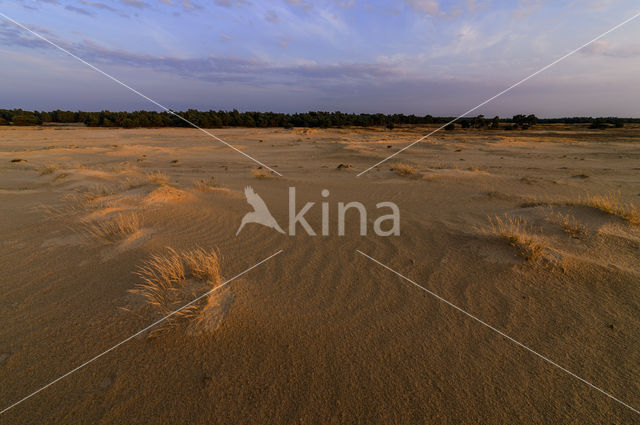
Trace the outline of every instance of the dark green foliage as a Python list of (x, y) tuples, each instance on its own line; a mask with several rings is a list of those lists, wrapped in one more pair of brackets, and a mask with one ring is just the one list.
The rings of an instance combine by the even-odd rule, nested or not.
[(522, 114), (513, 116), (511, 122), (515, 124), (516, 127), (520, 127), (521, 129), (525, 130), (541, 121), (533, 114), (526, 116)]
[[(114, 112), (106, 110), (98, 112), (68, 111), (56, 110), (48, 112), (0, 109), (0, 125), (39, 125), (50, 123), (81, 123), (93, 127), (191, 127), (181, 117), (198, 127), (207, 128), (232, 127), (282, 127), (286, 128), (301, 127), (367, 127), (372, 126), (394, 128), (400, 125), (422, 125), (431, 124), (442, 125), (451, 121), (453, 117), (434, 117), (430, 115), (421, 116), (400, 114), (362, 114), (314, 111), (290, 114), (267, 112), (213, 111), (200, 111), (192, 109), (182, 112), (164, 112), (148, 111)], [(540, 123), (604, 123), (620, 128), (626, 123), (640, 123), (640, 119), (630, 118), (595, 118), (588, 117), (539, 119), (534, 115), (516, 115), (510, 120), (504, 121), (512, 123), (514, 127), (524, 128)], [(462, 128), (486, 128), (488, 123), (483, 115), (471, 118), (462, 118), (458, 121)], [(491, 122), (491, 128), (499, 127), (500, 120), (497, 116)]]
[(596, 118), (596, 119), (592, 121), (591, 125), (588, 127), (591, 129), (605, 129), (611, 127), (611, 123), (610, 125), (605, 119), (601, 118)]
[(447, 125), (443, 128), (446, 129), (444, 130), (451, 131), (455, 129), (455, 124), (453, 123), (451, 123)]
[(484, 117), (484, 115), (478, 115), (477, 117), (473, 118), (473, 127), (476, 128), (482, 128), (486, 127), (486, 121)]

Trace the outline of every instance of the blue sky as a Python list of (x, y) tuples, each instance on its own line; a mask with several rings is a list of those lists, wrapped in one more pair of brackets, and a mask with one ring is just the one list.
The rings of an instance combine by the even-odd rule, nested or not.
[[(32, 0), (0, 1), (0, 11), (40, 33), (170, 108), (229, 109), (292, 112), (312, 110), (458, 115), (640, 11), (637, 0), (511, 0), (412, 0), (389, 2), (349, 0), (110, 0)], [(488, 116), (534, 113), (540, 116), (640, 116), (640, 18), (477, 111)], [(111, 110), (155, 109), (151, 104), (0, 18), (0, 108)]]

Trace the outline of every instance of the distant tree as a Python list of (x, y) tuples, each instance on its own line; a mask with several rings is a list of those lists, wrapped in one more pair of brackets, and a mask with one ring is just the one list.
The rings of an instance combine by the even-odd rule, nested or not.
[(25, 126), (36, 125), (42, 124), (41, 123), (38, 117), (32, 113), (28, 112), (23, 113), (18, 115), (13, 116), (13, 125)]
[(444, 129), (448, 131), (451, 131), (455, 129), (455, 123), (448, 123), (450, 124), (446, 125)]
[(473, 120), (473, 124), (474, 128), (482, 128), (486, 126), (486, 120), (484, 119), (484, 115), (477, 115)]
[(525, 123), (526, 119), (526, 116), (521, 114), (519, 114), (512, 117), (512, 122), (517, 126), (521, 126)]
[(606, 122), (607, 121), (603, 118), (598, 118), (594, 119), (589, 127), (591, 129), (605, 129), (610, 127), (610, 124)]
[[(227, 126), (264, 127), (282, 127), (289, 128), (293, 126), (304, 127), (385, 126), (391, 130), (400, 125), (420, 125), (431, 124), (446, 125), (455, 118), (396, 114), (357, 114), (353, 113), (314, 111), (290, 114), (267, 112), (213, 111), (200, 111), (192, 109), (182, 112), (171, 113), (151, 111), (113, 112), (106, 110), (98, 112), (68, 111), (56, 110), (48, 112), (40, 111), (25, 111), (21, 109), (0, 109), (0, 125), (38, 125), (44, 122), (69, 123), (83, 123), (88, 126), (117, 127), (190, 127), (180, 116), (198, 126), (206, 128), (215, 128)], [(593, 126), (592, 128), (623, 127), (625, 123), (640, 123), (640, 118), (626, 118), (608, 117), (604, 118), (576, 117), (538, 119), (534, 114), (526, 115), (514, 115), (503, 128), (508, 130), (517, 128), (526, 129), (538, 123), (562, 123), (569, 124), (586, 123)], [(482, 128), (488, 125), (492, 128), (499, 128), (500, 124), (499, 116), (487, 121), (482, 115), (470, 118), (462, 118), (457, 121), (463, 129), (473, 127)]]

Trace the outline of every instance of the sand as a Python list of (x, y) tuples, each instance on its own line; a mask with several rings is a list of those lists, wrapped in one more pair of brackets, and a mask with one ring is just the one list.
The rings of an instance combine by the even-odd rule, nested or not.
[[(248, 159), (193, 129), (0, 128), (0, 408), (5, 408), (153, 322), (158, 314), (131, 291), (141, 282), (135, 272), (151, 255), (200, 248), (220, 250), (223, 277), (228, 279), (279, 250), (284, 252), (212, 295), (202, 326), (184, 322), (154, 337), (139, 336), (1, 415), (0, 423), (117, 424), (130, 423), (171, 424), (494, 423), (640, 423), (637, 414), (355, 252), (359, 249), (630, 405), (640, 408), (640, 224), (585, 204), (589, 195), (613, 194), (622, 204), (640, 204), (640, 127), (594, 131), (581, 126), (546, 125), (526, 131), (444, 131), (358, 178), (356, 174), (428, 132), (430, 128), (370, 129), (216, 129), (216, 134), (284, 175), (265, 179)], [(330, 202), (330, 236), (308, 236), (299, 226), (296, 237), (251, 223), (236, 236), (241, 217), (251, 210), (242, 191), (252, 185), (285, 231), (288, 223), (288, 187), (296, 187), (297, 203), (316, 202), (306, 217), (318, 234), (321, 226), (320, 201)], [(524, 245), (491, 233), (489, 217), (521, 217), (536, 241), (533, 257)], [(401, 210), (401, 236), (381, 237), (373, 233), (377, 202), (394, 201)], [(348, 216), (345, 236), (337, 236), (337, 202), (362, 201), (369, 214), (367, 236), (359, 236), (356, 216)], [(412, 166), (416, 174), (401, 176), (389, 169), (399, 163)], [(110, 228), (120, 217), (134, 217), (121, 231)]]

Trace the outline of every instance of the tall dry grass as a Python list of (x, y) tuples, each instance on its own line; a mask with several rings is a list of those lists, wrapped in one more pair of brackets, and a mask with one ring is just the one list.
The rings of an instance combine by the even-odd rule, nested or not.
[(399, 163), (391, 165), (390, 170), (393, 171), (400, 176), (409, 176), (414, 177), (419, 175), (418, 171), (411, 165), (402, 163)]
[(560, 212), (554, 212), (552, 209), (547, 218), (547, 220), (562, 227), (565, 233), (575, 238), (580, 238), (587, 234), (586, 226), (578, 221), (573, 215), (569, 214), (564, 214)]
[[(199, 296), (219, 286), (222, 280), (220, 273), (220, 257), (218, 251), (198, 248), (183, 252), (178, 252), (170, 247), (167, 253), (153, 256), (138, 268), (137, 274), (143, 282), (130, 292), (141, 295), (160, 315), (167, 316)], [(206, 297), (172, 315), (161, 328), (155, 330), (149, 335), (153, 335), (163, 332), (188, 319), (198, 319), (203, 307), (207, 304), (209, 296)], [(199, 293), (193, 293), (199, 288)]]
[(262, 168), (258, 168), (256, 169), (252, 169), (251, 172), (255, 179), (268, 179), (273, 178), (273, 177), (272, 173), (268, 170)]
[(544, 247), (538, 233), (527, 223), (526, 219), (521, 217), (507, 216), (503, 217), (495, 216), (489, 218), (490, 225), (487, 231), (490, 235), (505, 240), (511, 245), (517, 248), (521, 256), (529, 261), (538, 261), (543, 257)]
[(543, 200), (532, 198), (526, 202), (521, 203), (520, 207), (524, 208), (540, 206), (584, 206), (593, 208), (615, 216), (634, 224), (640, 224), (640, 207), (632, 202), (625, 200), (619, 192), (602, 195), (587, 195), (576, 200), (556, 201)]
[(149, 173), (146, 173), (127, 178), (121, 188), (122, 191), (136, 188), (144, 186), (149, 184), (164, 185), (169, 184), (169, 179), (167, 175), (163, 172), (156, 170)]
[(206, 192), (215, 190), (221, 186), (216, 182), (215, 177), (211, 177), (208, 181), (203, 179), (195, 180), (193, 182), (194, 186), (196, 190), (202, 192)]
[(620, 193), (611, 193), (613, 194), (599, 195), (589, 195), (577, 201), (566, 203), (569, 205), (581, 205), (588, 206), (619, 217), (634, 224), (640, 224), (640, 208), (631, 202), (623, 199)]
[(97, 221), (86, 221), (82, 222), (82, 229), (84, 233), (94, 239), (102, 241), (109, 244), (115, 243), (139, 231), (140, 229), (140, 217), (134, 212), (125, 212)]

